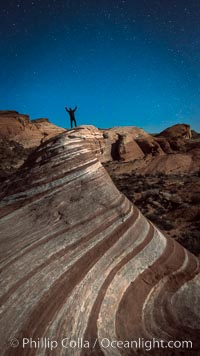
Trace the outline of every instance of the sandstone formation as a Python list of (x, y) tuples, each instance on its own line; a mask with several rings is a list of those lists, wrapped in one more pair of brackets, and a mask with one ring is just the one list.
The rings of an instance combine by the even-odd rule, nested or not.
[(5, 139), (0, 138), (0, 183), (7, 178), (12, 174), (17, 171), (18, 168), (23, 165), (24, 162), (27, 158), (31, 151), (30, 149), (25, 149), (23, 146), (16, 142)]
[(174, 154), (162, 156), (155, 157), (155, 159), (149, 161), (149, 163), (145, 165), (142, 169), (138, 169), (138, 173), (149, 174), (156, 174), (160, 173), (167, 174), (179, 174), (190, 173), (190, 172), (194, 173), (199, 171), (200, 167), (200, 163), (199, 159), (196, 159), (195, 155), (189, 154), (184, 154), (180, 153), (178, 154), (174, 153)]
[[(159, 151), (162, 152), (162, 150), (159, 145), (154, 138), (143, 130), (139, 128), (131, 126), (124, 127), (115, 127), (110, 129), (104, 130), (100, 130), (103, 131), (104, 145), (104, 153), (102, 159), (105, 162), (114, 160), (119, 161), (125, 161), (125, 162), (143, 158), (147, 154), (151, 154), (154, 150), (154, 146), (159, 146)], [(145, 147), (145, 145), (149, 146), (148, 153)], [(145, 142), (142, 148), (140, 142)]]
[(144, 153), (140, 148), (136, 142), (131, 138), (124, 134), (119, 134), (119, 138), (117, 142), (118, 147), (117, 148), (116, 152), (118, 156), (118, 160), (127, 161), (133, 160), (135, 159), (139, 159), (144, 157)]
[(192, 136), (190, 125), (184, 124), (177, 124), (168, 128), (161, 132), (158, 136), (164, 137), (172, 139), (176, 138), (177, 139), (190, 139)]
[(0, 138), (3, 139), (10, 140), (16, 142), (20, 144), (25, 148), (31, 148), (39, 146), (43, 142), (50, 138), (55, 136), (65, 131), (65, 129), (59, 127), (52, 124), (46, 119), (30, 120), (29, 116), (21, 114), (16, 111), (0, 111)]
[(162, 137), (158, 137), (160, 138), (156, 138), (156, 140), (155, 140), (159, 145), (163, 151), (164, 153), (168, 154), (173, 153), (173, 151), (172, 147), (171, 147), (169, 142), (166, 138)]
[[(167, 238), (141, 214), (124, 195), (119, 192), (98, 159), (102, 154), (102, 148), (92, 143), (88, 128), (84, 129), (88, 134), (86, 139), (79, 128), (62, 134), (41, 145), (29, 158), (26, 163), (11, 180), (9, 185), (5, 183), (2, 188), (0, 208), (0, 251), (1, 277), (0, 350), (2, 356), (61, 355), (106, 355), (110, 356), (123, 355), (197, 355), (200, 324), (200, 291), (199, 264), (197, 258), (171, 239)], [(194, 349), (157, 349), (148, 351), (141, 347), (138, 351), (134, 344), (132, 348), (121, 348), (103, 347), (102, 340), (116, 341), (137, 340), (139, 338), (146, 340), (192, 340)], [(43, 348), (22, 347), (22, 338), (37, 340), (45, 337), (59, 342), (53, 351)], [(62, 348), (60, 341), (64, 338), (88, 340), (90, 347), (85, 349), (76, 347), (70, 349)], [(13, 349), (10, 344), (10, 337), (19, 339), (19, 346)]]
[[(109, 129), (98, 129), (91, 125), (85, 126), (80, 126), (76, 134), (88, 140), (88, 134), (90, 144), (93, 149), (101, 152), (100, 158), (101, 162), (109, 162), (113, 161), (120, 162), (131, 162), (131, 171), (136, 171), (139, 173), (151, 174), (156, 167), (156, 172), (164, 173), (168, 174), (178, 172), (186, 173), (189, 171), (196, 172), (199, 168), (199, 163), (200, 149), (197, 135), (194, 135), (196, 139), (189, 139), (191, 135), (190, 126), (185, 124), (178, 124), (163, 131), (161, 134), (152, 136), (141, 129), (133, 126), (121, 127), (116, 127)], [(32, 150), (49, 139), (65, 131), (65, 130), (52, 124), (46, 119), (39, 119), (30, 121), (29, 116), (20, 114), (15, 111), (0, 111), (0, 155), (2, 159), (0, 166), (0, 180), (4, 180), (8, 174), (8, 176), (16, 171), (24, 162)], [(5, 141), (5, 147), (8, 146), (8, 150), (3, 149)], [(8, 152), (8, 160), (6, 160), (6, 152)], [(11, 153), (9, 146), (14, 148)]]
[(143, 214), (155, 224), (163, 233), (179, 242), (193, 253), (200, 258), (200, 184), (199, 173), (177, 174), (163, 174), (154, 172), (151, 174), (141, 174), (131, 173), (117, 174), (118, 172), (115, 168), (115, 164), (107, 163), (105, 166), (118, 189), (141, 210)]
[(100, 130), (95, 127), (91, 125), (86, 125), (82, 126), (78, 126), (75, 131), (74, 129), (68, 131), (68, 135), (67, 136), (71, 139), (76, 138), (80, 138), (85, 141), (86, 141), (89, 146), (90, 151), (100, 159), (104, 156), (104, 152), (105, 146), (103, 136)]
[[(158, 155), (165, 155), (163, 150), (155, 138), (148, 134), (143, 130), (139, 128), (135, 127), (118, 127), (106, 130), (100, 130), (91, 125), (85, 125), (83, 126), (79, 126), (76, 131), (76, 135), (83, 138), (83, 139), (87, 139), (91, 146), (92, 151), (95, 153), (100, 152), (99, 158), (101, 162), (116, 161), (128, 162), (131, 161), (143, 161), (144, 158), (148, 156), (151, 158)], [(69, 130), (69, 135), (73, 137), (74, 135), (74, 131)]]
[(19, 114), (18, 112), (14, 111), (0, 111), (0, 181), (5, 179), (15, 172), (24, 162), (32, 151), (42, 143), (52, 137), (56, 136), (60, 133), (64, 132), (65, 130), (52, 124), (46, 119), (30, 120), (28, 115)]
[(141, 138), (136, 140), (137, 143), (143, 152), (144, 152), (145, 156), (150, 155), (155, 156), (164, 154), (164, 153), (161, 147), (158, 142), (157, 142), (151, 137), (147, 139), (145, 138)]

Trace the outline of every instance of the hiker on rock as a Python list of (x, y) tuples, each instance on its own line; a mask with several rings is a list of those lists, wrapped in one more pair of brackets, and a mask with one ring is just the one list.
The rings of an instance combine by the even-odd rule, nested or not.
[(76, 128), (77, 126), (77, 125), (76, 121), (75, 116), (74, 114), (77, 108), (77, 107), (76, 105), (74, 109), (70, 108), (68, 109), (66, 106), (65, 108), (67, 112), (68, 112), (70, 116), (70, 120), (71, 128), (73, 127), (73, 121), (75, 125)]

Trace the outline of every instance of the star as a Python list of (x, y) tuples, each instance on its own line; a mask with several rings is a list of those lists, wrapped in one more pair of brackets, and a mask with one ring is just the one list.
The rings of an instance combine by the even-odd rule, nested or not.
[[(124, 0), (102, 1), (100, 6), (97, 1), (82, 0), (78, 1), (68, 0), (63, 1), (53, 0), (4, 0), (0, 14), (0, 29), (1, 33), (0, 64), (7, 83), (13, 80), (15, 84), (12, 89), (26, 97), (27, 102), (32, 102), (32, 91), (22, 92), (22, 87), (19, 83), (19, 76), (28, 89), (33, 81), (47, 92), (51, 102), (47, 114), (51, 115), (51, 110), (58, 111), (58, 100), (52, 97), (51, 85), (53, 81), (61, 101), (64, 94), (60, 90), (60, 83), (64, 83), (66, 93), (70, 96), (72, 101), (74, 96), (84, 105), (92, 88), (98, 88), (97, 92), (92, 89), (92, 97), (91, 111), (100, 119), (95, 111), (100, 101), (105, 100), (105, 107), (108, 111), (107, 115), (112, 122), (114, 116), (113, 111), (116, 107), (115, 115), (122, 115), (119, 102), (133, 102), (133, 112), (138, 117), (150, 116), (154, 121), (154, 112), (156, 103), (160, 104), (159, 113), (173, 117), (177, 111), (174, 98), (177, 94), (184, 111), (188, 105), (197, 105), (197, 92), (199, 96), (200, 29), (199, 25), (200, 3), (195, 0), (185, 1), (173, 0), (173, 2), (158, 0)], [(6, 99), (5, 106), (9, 105), (8, 88), (0, 96)], [(36, 108), (30, 104), (30, 111), (39, 111), (40, 105)], [(137, 94), (144, 105), (140, 105), (135, 99)], [(107, 106), (107, 102), (115, 103), (111, 110)], [(44, 107), (38, 94), (35, 90), (38, 102)], [(23, 102), (21, 98), (16, 104), (20, 107)], [(168, 105), (163, 97), (164, 88)], [(121, 80), (122, 72), (124, 80)]]
[(9, 11), (6, 9), (3, 10), (4, 14), (6, 14), (8, 16), (9, 15)]

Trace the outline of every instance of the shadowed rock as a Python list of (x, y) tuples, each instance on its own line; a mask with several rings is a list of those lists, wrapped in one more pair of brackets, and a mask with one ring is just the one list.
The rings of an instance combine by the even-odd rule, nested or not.
[(16, 111), (2, 111), (1, 109), (0, 114), (0, 181), (4, 180), (12, 174), (16, 172), (19, 167), (23, 165), (24, 162), (32, 151), (42, 143), (51, 138), (66, 130), (50, 123), (48, 119), (44, 119), (30, 120), (28, 115), (21, 114)]
[[(144, 340), (161, 339), (166, 341), (173, 340), (191, 340), (193, 344), (193, 351), (185, 349), (183, 355), (197, 355), (200, 320), (199, 299), (200, 285), (198, 260), (176, 242), (163, 236), (117, 189), (97, 158), (102, 156), (99, 140), (95, 145), (89, 130), (78, 129), (63, 134), (46, 142), (33, 153), (18, 174), (9, 184), (2, 187), (0, 210), (0, 253), (1, 285), (0, 294), (1, 304), (0, 325), (1, 355), (49, 355), (50, 349), (22, 347), (22, 338), (28, 338), (34, 340), (45, 338), (58, 341), (58, 347), (50, 354), (57, 355), (170, 355), (171, 349), (158, 349), (151, 351), (133, 348), (104, 348), (101, 340)], [(61, 341), (64, 337), (74, 340), (87, 340), (90, 344), (90, 348), (61, 348)], [(12, 348), (9, 342), (10, 336), (15, 336), (21, 344), (16, 348)], [(180, 355), (183, 350), (173, 348), (173, 355)]]
[(190, 139), (192, 136), (190, 125), (186, 124), (177, 124), (168, 128), (161, 132), (158, 136), (165, 137), (171, 139), (175, 139), (173, 138), (180, 139)]

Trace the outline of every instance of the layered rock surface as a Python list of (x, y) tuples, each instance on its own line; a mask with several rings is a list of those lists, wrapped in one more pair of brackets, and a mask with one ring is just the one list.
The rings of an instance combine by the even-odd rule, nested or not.
[[(129, 163), (132, 171), (143, 174), (162, 173), (167, 174), (197, 172), (200, 168), (199, 162), (200, 154), (200, 143), (197, 135), (195, 140), (191, 139), (191, 130), (189, 125), (183, 124), (178, 124), (165, 130), (159, 135), (151, 135), (139, 128), (131, 126), (123, 127), (116, 127), (109, 129), (98, 129), (93, 126), (79, 126), (79, 135), (89, 140), (91, 145), (102, 153), (100, 157), (101, 162), (107, 162), (111, 161)], [(30, 121), (29, 116), (21, 114), (15, 111), (0, 111), (0, 154), (1, 158), (0, 169), (0, 180), (5, 178), (16, 171), (24, 162), (32, 150), (36, 148), (41, 144), (51, 138), (65, 131), (66, 130), (52, 124), (46, 119), (39, 119)]]
[(52, 124), (46, 119), (39, 119), (31, 121), (28, 115), (24, 115), (19, 113), (15, 111), (0, 111), (0, 181), (5, 179), (15, 172), (24, 162), (32, 151), (36, 148), (42, 143), (52, 137), (56, 136), (60, 133), (64, 132), (66, 130)]
[[(0, 327), (1, 355), (49, 355), (50, 349), (22, 347), (22, 339), (26, 337), (33, 340), (44, 338), (58, 341), (58, 347), (50, 354), (58, 355), (170, 355), (171, 349), (158, 349), (151, 351), (133, 348), (121, 348), (103, 347), (102, 340), (144, 340), (161, 339), (166, 341), (173, 340), (192, 340), (193, 350), (184, 349), (184, 355), (197, 355), (200, 323), (199, 294), (200, 290), (199, 267), (198, 260), (176, 242), (164, 236), (117, 189), (97, 158), (102, 156), (101, 146), (91, 144), (90, 135), (86, 138), (79, 129), (70, 131), (50, 140), (39, 147), (29, 158), (16, 177), (2, 187), (0, 210), (0, 236), (1, 302)], [(60, 341), (64, 338), (87, 340), (91, 344), (89, 349), (74, 348), (68, 349), (62, 348)], [(19, 341), (18, 348), (11, 348), (9, 338), (15, 336)], [(173, 348), (173, 355), (181, 355), (182, 350)]]
[(150, 220), (165, 234), (175, 239), (200, 258), (200, 183), (199, 174), (155, 174), (141, 175), (130, 173), (126, 173), (118, 175), (112, 166), (112, 164), (106, 164), (106, 168), (118, 189), (128, 197), (142, 212)]
[(50, 138), (55, 136), (65, 131), (65, 129), (52, 124), (46, 119), (30, 120), (29, 116), (21, 114), (16, 111), (0, 111), (0, 138), (3, 139), (14, 141), (20, 144), (25, 148), (31, 148), (36, 147)]
[(105, 147), (102, 161), (106, 162), (114, 160), (115, 161), (131, 161), (144, 158), (148, 154), (152, 154), (154, 151), (154, 146), (158, 147), (158, 152), (163, 153), (161, 148), (153, 137), (140, 128), (135, 127), (131, 126), (124, 127), (115, 127), (110, 129), (104, 130), (100, 130), (103, 132), (104, 144)]

